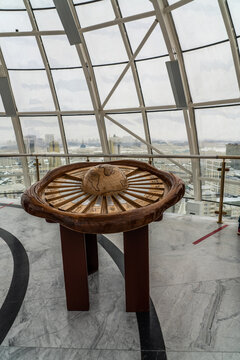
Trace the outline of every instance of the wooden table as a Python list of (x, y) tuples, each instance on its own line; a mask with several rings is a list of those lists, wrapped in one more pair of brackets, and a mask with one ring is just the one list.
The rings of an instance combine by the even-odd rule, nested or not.
[(30, 187), (22, 196), (22, 206), (29, 213), (36, 216), (45, 218), (48, 222), (55, 222), (60, 224), (60, 228), (67, 306), (68, 310), (89, 310), (88, 275), (98, 270), (97, 234), (123, 232), (124, 240), (125, 278), (126, 311), (140, 312), (149, 310), (149, 273), (148, 224), (153, 221), (160, 220), (164, 211), (179, 201), (184, 194), (184, 183), (174, 175), (157, 169), (143, 162), (130, 160), (121, 160), (105, 163), (76, 163), (57, 168), (47, 173), (44, 178)]

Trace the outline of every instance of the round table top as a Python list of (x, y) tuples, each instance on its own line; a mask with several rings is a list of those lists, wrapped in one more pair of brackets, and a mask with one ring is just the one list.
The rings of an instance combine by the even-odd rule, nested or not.
[(143, 226), (155, 220), (159, 219), (165, 210), (180, 200), (184, 194), (184, 183), (173, 174), (159, 170), (154, 167), (142, 162), (133, 160), (122, 160), (102, 163), (83, 162), (59, 167), (49, 172), (39, 181), (26, 190), (22, 197), (22, 206), (30, 214), (51, 220), (71, 229), (84, 233), (112, 233), (129, 231)]

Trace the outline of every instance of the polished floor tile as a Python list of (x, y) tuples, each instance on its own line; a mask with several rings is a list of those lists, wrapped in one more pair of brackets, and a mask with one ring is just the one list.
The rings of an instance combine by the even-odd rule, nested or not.
[[(124, 280), (115, 263), (103, 248), (99, 245), (99, 271), (89, 276), (90, 312), (67, 312), (66, 305), (59, 228), (58, 224), (49, 224), (43, 219), (30, 216), (21, 209), (12, 207), (5, 207), (0, 210), (1, 227), (14, 235), (21, 241), (27, 252), (30, 263), (30, 273), (29, 284), (23, 304), (13, 325), (0, 347), (0, 359), (23, 360), (33, 359), (54, 360), (96, 359), (117, 360), (153, 360), (164, 359), (164, 353), (153, 351), (140, 353), (140, 342), (137, 321), (135, 313), (125, 313)], [(231, 223), (227, 227), (194, 246), (194, 241), (215, 230), (219, 227), (214, 219), (165, 214), (162, 221), (150, 224), (149, 229), (150, 251), (151, 296), (159, 318), (167, 351), (167, 360), (240, 360), (240, 242), (236, 232), (237, 224)], [(0, 238), (0, 301), (3, 303), (10, 284), (13, 271), (13, 262), (11, 253), (4, 241)], [(123, 249), (123, 234), (110, 234), (106, 236), (120, 249)]]

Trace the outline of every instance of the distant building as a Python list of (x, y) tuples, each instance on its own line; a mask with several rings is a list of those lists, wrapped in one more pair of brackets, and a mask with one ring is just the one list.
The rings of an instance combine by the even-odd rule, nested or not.
[(27, 154), (28, 153), (34, 153), (36, 150), (36, 136), (34, 135), (26, 135), (24, 138), (24, 140)]
[[(240, 156), (240, 143), (237, 143), (233, 144), (226, 144), (226, 155), (236, 155)], [(237, 160), (231, 159), (230, 163), (232, 168), (239, 170), (240, 170), (240, 160)]]
[(82, 140), (82, 142), (80, 146), (80, 148), (86, 148), (86, 143), (85, 145), (84, 140)]
[(46, 145), (50, 144), (50, 142), (54, 141), (54, 135), (52, 134), (45, 134), (45, 143)]
[(115, 135), (112, 137), (110, 137), (109, 142), (110, 152), (113, 154), (120, 154), (121, 152), (121, 142), (120, 138)]
[[(59, 153), (60, 153), (60, 147), (59, 142), (53, 140), (48, 144), (47, 151), (47, 152), (54, 153), (52, 152)], [(61, 166), (61, 158), (59, 157), (50, 157), (49, 162), (49, 164), (50, 168), (54, 168), (60, 166)]]

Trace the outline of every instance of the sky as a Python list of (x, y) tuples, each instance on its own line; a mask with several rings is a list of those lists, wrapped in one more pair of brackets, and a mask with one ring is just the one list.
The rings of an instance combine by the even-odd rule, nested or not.
[[(184, 51), (183, 55), (192, 99), (194, 103), (240, 98), (240, 94), (229, 41), (204, 47), (211, 44), (227, 40), (227, 35), (217, 0), (195, 0), (173, 11), (173, 17), (181, 46)], [(55, 109), (46, 73), (36, 40), (33, 36), (19, 37), (0, 37), (0, 44), (5, 61), (9, 71), (10, 80), (18, 110), (22, 112), (54, 111)], [(59, 104), (61, 110), (94, 111), (86, 80), (75, 47), (69, 45), (66, 35), (42, 36), (43, 43), (50, 66)], [(174, 106), (174, 99), (167, 72), (165, 62), (169, 60), (166, 47), (159, 25), (157, 25), (136, 59), (136, 65), (145, 106)], [(93, 66), (101, 102), (103, 102), (126, 65), (128, 57), (117, 25), (83, 33)], [(196, 123), (199, 141), (206, 140), (240, 141), (240, 106), (200, 110), (196, 110)], [(148, 113), (150, 134), (152, 138), (167, 141), (186, 141), (187, 137), (182, 111)], [(31, 31), (31, 25), (26, 11), (4, 11), (4, 6), (24, 8), (23, 2), (15, 0), (7, 1), (0, 0), (0, 32)], [(126, 74), (105, 107), (106, 110), (139, 107), (139, 102), (131, 68)], [(81, 26), (84, 27), (115, 19), (110, 0), (104, 0), (92, 4), (78, 5), (76, 9)], [(63, 117), (67, 141), (79, 138), (99, 138), (94, 116), (85, 116)], [(23, 133), (35, 132), (41, 134), (52, 131), (59, 133), (57, 118), (52, 116), (50, 123), (46, 123), (47, 119), (38, 117), (21, 118)], [(127, 34), (134, 52), (153, 21), (154, 17), (126, 23)], [(63, 28), (55, 8), (45, 10), (33, 10), (40, 30), (62, 30)], [(124, 17), (153, 10), (150, 0), (119, 0), (120, 9)], [(140, 136), (145, 138), (142, 119), (140, 114), (110, 115)], [(13, 131), (10, 120), (0, 116), (0, 143), (12, 139)], [(240, 0), (227, 0), (229, 5), (236, 33), (240, 36), (240, 27), (237, 15), (240, 11)], [(52, 0), (31, 0), (32, 7), (53, 6)], [(122, 130), (114, 127), (106, 120), (107, 133), (119, 132), (115, 135), (122, 136)], [(0, 112), (4, 110), (0, 100)], [(125, 63), (113, 65), (117, 62)]]

